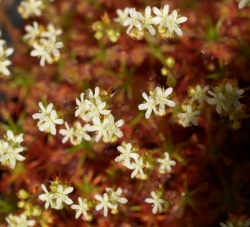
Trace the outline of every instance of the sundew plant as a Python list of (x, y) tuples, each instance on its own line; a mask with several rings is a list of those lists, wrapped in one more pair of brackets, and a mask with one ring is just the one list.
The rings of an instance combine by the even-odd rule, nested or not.
[[(10, 11), (11, 1), (0, 1), (0, 196), (0, 227), (25, 227), (29, 226), (46, 227), (91, 226), (105, 227), (109, 226), (130, 227), (140, 226), (155, 227), (159, 226), (178, 227), (182, 226), (193, 227), (250, 227), (250, 95), (250, 0), (162, 0), (158, 1), (140, 0), (20, 0), (19, 4), (13, 8), (23, 20), (23, 26), (14, 27)], [(6, 33), (10, 40), (4, 39)]]

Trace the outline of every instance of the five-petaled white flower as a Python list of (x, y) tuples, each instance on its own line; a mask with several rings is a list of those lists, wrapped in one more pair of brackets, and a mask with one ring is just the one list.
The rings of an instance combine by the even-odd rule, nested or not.
[(200, 114), (200, 110), (198, 110), (192, 111), (192, 106), (188, 104), (186, 107), (186, 109), (185, 113), (179, 113), (178, 116), (180, 119), (180, 123), (184, 126), (182, 127), (187, 127), (191, 123), (196, 126), (198, 125), (198, 122), (195, 117), (199, 115)]
[(145, 176), (145, 175), (143, 171), (144, 163), (143, 164), (143, 159), (141, 158), (137, 159), (135, 159), (135, 163), (134, 161), (128, 168), (134, 170), (131, 174), (131, 178), (133, 178), (139, 173), (141, 178), (144, 178)]
[(99, 201), (100, 203), (97, 205), (96, 205), (95, 209), (98, 211), (102, 209), (104, 210), (104, 213), (103, 213), (105, 217), (107, 216), (108, 212), (108, 208), (113, 209), (114, 207), (111, 203), (110, 201), (107, 193), (104, 193), (102, 198), (100, 195), (95, 195), (95, 199)]
[(56, 200), (55, 204), (56, 205), (52, 204), (52, 207), (56, 209), (61, 209), (63, 207), (63, 203), (68, 204), (66, 205), (70, 205), (74, 202), (68, 197), (68, 194), (72, 192), (73, 191), (73, 187), (64, 187), (63, 185), (59, 184), (58, 183), (57, 190), (55, 193), (51, 194), (51, 198)]
[(89, 125), (87, 129), (88, 131), (93, 132), (91, 131), (96, 131), (97, 133), (95, 140), (97, 143), (101, 138), (102, 136), (106, 136), (107, 134), (107, 133), (104, 126), (99, 117), (95, 117), (92, 119), (93, 125)]
[(59, 133), (63, 135), (65, 137), (62, 139), (62, 143), (64, 143), (68, 140), (70, 140), (71, 144), (73, 140), (74, 142), (74, 131), (72, 127), (70, 128), (67, 122), (65, 122), (65, 125), (66, 129), (61, 129), (60, 128)]
[(155, 29), (152, 25), (153, 24), (151, 14), (151, 7), (149, 6), (148, 5), (145, 9), (145, 15), (141, 21), (142, 26), (139, 30), (147, 29), (148, 30), (150, 34), (154, 36), (156, 34), (156, 30)]
[(0, 161), (2, 165), (4, 165), (8, 166), (13, 169), (16, 165), (16, 161), (24, 161), (25, 159), (25, 157), (21, 156), (23, 155), (18, 154), (24, 150), (24, 148), (22, 147), (17, 147), (9, 144), (8, 142), (0, 140)]
[(123, 137), (123, 133), (122, 132), (119, 128), (124, 124), (124, 120), (122, 119), (121, 119), (116, 122), (114, 122), (114, 117), (111, 113), (109, 116), (105, 118), (103, 122), (103, 126), (105, 129), (106, 134), (104, 136), (104, 141), (106, 142), (110, 142), (114, 140), (114, 138), (113, 140), (114, 135), (119, 138)]
[(155, 100), (156, 104), (159, 104), (159, 109), (158, 114), (160, 115), (164, 115), (165, 113), (165, 105), (170, 106), (168, 107), (173, 107), (175, 106), (175, 102), (171, 100), (168, 99), (168, 97), (172, 92), (173, 90), (174, 89), (170, 87), (165, 90), (163, 89), (165, 88), (156, 87), (155, 92)]
[(53, 135), (57, 134), (56, 133), (56, 129), (55, 125), (58, 124), (63, 124), (63, 119), (59, 119), (56, 111), (54, 110), (53, 109), (53, 104), (51, 103), (45, 108), (41, 101), (39, 104), (38, 104), (41, 110), (40, 109), (40, 113), (36, 113), (32, 115), (33, 119), (39, 119), (37, 126), (38, 126), (40, 131), (44, 131), (49, 132)]
[(152, 210), (153, 214), (156, 214), (159, 209), (159, 212), (162, 212), (163, 211), (162, 204), (166, 202), (166, 201), (160, 198), (159, 197), (153, 190), (151, 193), (152, 198), (146, 198), (145, 201), (147, 203), (152, 203), (153, 208)]
[(53, 62), (58, 60), (60, 56), (60, 53), (58, 49), (62, 48), (64, 46), (62, 42), (56, 42), (56, 36), (52, 36), (47, 39), (41, 38), (39, 41), (39, 43), (34, 43), (33, 46), (34, 50), (31, 51), (30, 55), (35, 57), (39, 57), (40, 59), (40, 65), (43, 66), (45, 65), (45, 61), (50, 64), (54, 63)]
[(36, 16), (40, 16), (41, 14), (41, 10), (43, 6), (43, 2), (40, 0), (23, 0), (18, 7), (18, 11), (24, 19), (30, 18), (29, 17), (34, 15)]
[(166, 152), (164, 152), (164, 156), (165, 156), (163, 159), (159, 158), (157, 158), (157, 162), (160, 163), (159, 171), (162, 175), (163, 174), (167, 171), (166, 170), (169, 172), (171, 171), (173, 165), (174, 167), (176, 164), (176, 162), (175, 161), (170, 159), (169, 156), (170, 155)]
[(115, 21), (113, 22), (120, 23), (122, 26), (124, 22), (127, 18), (129, 13), (129, 8), (127, 7), (123, 9), (124, 10), (118, 9), (116, 11), (117, 14), (119, 16), (113, 20)]
[(35, 220), (27, 220), (27, 217), (24, 213), (18, 216), (10, 214), (7, 218), (6, 216), (6, 220), (8, 224), (8, 227), (23, 227), (34, 226), (36, 222)]
[(95, 104), (88, 100), (85, 100), (86, 104), (90, 106), (89, 107), (88, 112), (84, 115), (83, 115), (82, 119), (87, 122), (91, 121), (92, 120), (93, 122), (93, 118), (96, 117), (100, 118), (100, 115), (109, 115), (111, 111), (106, 109), (106, 102), (102, 102), (101, 100), (97, 101), (96, 104)]
[(78, 116), (82, 118), (83, 118), (83, 117), (90, 107), (90, 105), (85, 102), (84, 95), (86, 94), (82, 93), (81, 92), (80, 99), (80, 100), (76, 98), (76, 103), (78, 107), (76, 107), (75, 116), (75, 117), (79, 117)]
[(143, 17), (141, 13), (136, 11), (136, 9), (134, 8), (130, 8), (129, 11), (129, 16), (125, 20), (123, 24), (123, 26), (129, 26), (126, 32), (129, 35), (133, 27), (135, 27), (140, 30), (142, 29), (142, 25), (139, 20), (143, 20)]
[(226, 84), (226, 88), (224, 96), (225, 98), (225, 107), (226, 111), (230, 111), (232, 109), (232, 105), (236, 108), (242, 108), (242, 107), (241, 103), (237, 100), (244, 92), (244, 90), (242, 89), (234, 88), (230, 82), (227, 82)]
[(158, 25), (159, 23), (159, 28), (167, 26), (166, 25), (166, 21), (168, 16), (169, 10), (169, 5), (167, 4), (162, 8), (164, 9), (158, 9), (157, 7), (153, 7), (153, 11), (156, 16), (152, 19), (152, 23)]
[(178, 17), (178, 14), (176, 10), (173, 10), (171, 14), (167, 17), (166, 22), (166, 27), (168, 28), (168, 32), (171, 36), (172, 35), (174, 31), (177, 35), (182, 36), (182, 31), (179, 26), (179, 24), (180, 24), (186, 21), (187, 19), (187, 17)]
[(109, 199), (112, 205), (113, 205), (113, 209), (117, 209), (118, 205), (118, 203), (124, 204), (127, 203), (128, 200), (126, 198), (122, 197), (121, 196), (122, 192), (123, 192), (122, 188), (118, 187), (116, 191), (112, 190), (114, 189), (108, 188), (105, 189), (106, 191), (109, 195)]
[[(10, 75), (10, 72), (8, 68), (6, 68), (12, 64), (10, 60), (8, 59), (7, 59), (14, 51), (14, 49), (12, 48), (6, 48), (6, 42), (4, 40), (0, 39), (0, 74), (2, 73), (3, 75), (8, 76)], [(1, 30), (0, 32), (0, 37), (1, 35)]]
[(200, 106), (202, 106), (204, 101), (206, 101), (208, 98), (208, 96), (206, 95), (209, 88), (209, 86), (207, 85), (204, 87), (199, 86), (201, 85), (196, 85), (195, 88), (191, 88), (189, 91), (190, 95), (192, 96), (192, 100), (194, 101), (196, 100), (198, 101)]
[(144, 92), (142, 94), (143, 98), (147, 101), (143, 103), (138, 106), (138, 109), (141, 110), (147, 110), (145, 114), (145, 118), (149, 118), (152, 112), (157, 113), (156, 104), (156, 102), (154, 98), (155, 97), (149, 96)]
[(15, 147), (20, 146), (20, 143), (23, 142), (23, 134), (15, 135), (14, 134), (11, 130), (7, 130), (6, 136), (6, 140), (12, 143)]
[(52, 200), (51, 195), (48, 191), (45, 185), (43, 183), (41, 186), (43, 190), (45, 193), (38, 196), (38, 198), (44, 202), (46, 202), (45, 205), (45, 209), (47, 210), (50, 205), (52, 208)]
[(72, 209), (76, 210), (75, 220), (76, 219), (77, 219), (81, 216), (79, 215), (83, 215), (87, 221), (88, 219), (89, 221), (89, 217), (90, 218), (87, 212), (89, 209), (89, 207), (87, 203), (86, 202), (87, 200), (86, 199), (82, 200), (82, 198), (78, 197), (78, 201), (79, 205), (74, 204), (72, 205), (71, 206)]
[(212, 98), (210, 98), (206, 101), (211, 105), (217, 104), (216, 105), (216, 110), (220, 115), (221, 113), (222, 108), (225, 112), (226, 110), (226, 108), (224, 103), (225, 99), (224, 94), (223, 96), (222, 92), (218, 92), (218, 91), (213, 92), (209, 90), (208, 93), (212, 96), (214, 97)]
[(52, 25), (51, 23), (47, 25), (47, 30), (43, 31), (41, 34), (42, 37), (46, 37), (48, 38), (52, 36), (56, 36), (54, 37), (61, 35), (62, 33), (62, 29), (60, 28), (56, 29), (53, 24)]
[(33, 41), (38, 37), (39, 37), (41, 32), (40, 29), (39, 25), (36, 20), (35, 22), (34, 20), (33, 25), (34, 26), (30, 25), (25, 26), (25, 31), (28, 33), (24, 35), (23, 38), (28, 40)]
[(127, 143), (127, 144), (123, 142), (122, 145), (117, 147), (117, 149), (121, 154), (115, 158), (115, 161), (118, 162), (122, 162), (124, 166), (129, 167), (131, 165), (130, 160), (131, 158), (135, 160), (138, 160), (139, 156), (138, 154), (133, 152), (132, 148), (132, 144), (131, 143)]

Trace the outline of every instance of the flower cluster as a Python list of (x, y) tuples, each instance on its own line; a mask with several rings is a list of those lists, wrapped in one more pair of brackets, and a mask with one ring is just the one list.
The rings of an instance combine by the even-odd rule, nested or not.
[(67, 195), (73, 191), (73, 187), (68, 187), (68, 185), (61, 184), (60, 182), (56, 181), (52, 181), (50, 187), (50, 193), (47, 189), (43, 183), (41, 186), (42, 188), (45, 193), (40, 195), (39, 194), (39, 199), (46, 203), (45, 204), (45, 209), (49, 209), (47, 208), (50, 206), (55, 209), (59, 210), (63, 208), (65, 203), (66, 204), (69, 205), (73, 204), (73, 201)]
[(41, 16), (41, 11), (43, 7), (43, 1), (41, 0), (23, 0), (18, 7), (18, 11), (23, 19), (27, 19), (32, 16)]
[(58, 49), (62, 48), (64, 46), (62, 42), (57, 42), (57, 37), (62, 34), (62, 29), (58, 28), (55, 28), (53, 24), (48, 24), (47, 28), (45, 28), (41, 25), (37, 24), (39, 23), (35, 21), (34, 20), (33, 25), (34, 26), (30, 25), (24, 26), (27, 33), (23, 36), (24, 40), (28, 40), (29, 45), (33, 47), (35, 49), (30, 52), (31, 56), (39, 57), (40, 59), (40, 65), (43, 66), (45, 65), (45, 62), (51, 64), (59, 60), (60, 56), (60, 53)]
[(152, 208), (153, 206), (152, 210), (153, 214), (156, 214), (159, 209), (159, 212), (162, 212), (166, 210), (168, 203), (168, 202), (163, 199), (163, 193), (160, 191), (152, 191), (151, 194), (152, 198), (146, 198), (145, 201), (146, 203), (150, 203), (151, 204), (152, 202)]
[[(0, 40), (0, 75), (2, 74), (6, 76), (9, 76), (10, 74), (10, 72), (8, 68), (7, 68), (10, 64), (11, 66), (11, 62), (8, 58), (14, 51), (14, 49), (12, 48), (7, 48), (6, 45), (6, 41), (1, 39)], [(0, 38), (1, 36), (1, 30), (0, 32)]]
[(102, 209), (104, 210), (104, 216), (107, 216), (108, 212), (108, 209), (111, 209), (113, 214), (118, 212), (118, 205), (127, 203), (127, 199), (121, 196), (123, 191), (119, 186), (115, 192), (112, 188), (106, 188), (106, 192), (103, 195), (103, 197), (99, 195), (95, 195), (96, 201), (91, 201), (85, 198), (78, 197), (78, 205), (73, 203), (73, 201), (67, 195), (73, 191), (73, 187), (68, 187), (68, 185), (64, 185), (60, 183), (60, 182), (56, 180), (51, 182), (50, 189), (50, 193), (47, 189), (44, 184), (40, 185), (45, 193), (40, 195), (39, 194), (39, 199), (45, 202), (45, 207), (46, 211), (49, 207), (59, 210), (63, 208), (65, 204), (70, 205), (72, 209), (76, 211), (75, 217), (77, 220), (82, 214), (86, 221), (92, 220), (92, 215), (86, 212), (94, 208), (98, 211)]
[(36, 113), (32, 115), (33, 119), (39, 119), (37, 125), (40, 131), (44, 131), (53, 134), (51, 135), (56, 135), (56, 129), (55, 125), (58, 124), (63, 124), (64, 120), (63, 119), (59, 119), (56, 110), (53, 109), (53, 104), (51, 103), (45, 108), (42, 102), (39, 102), (40, 112), (41, 113)]
[[(129, 169), (134, 170), (131, 174), (131, 178), (137, 177), (138, 178), (143, 179), (147, 179), (147, 175), (144, 171), (144, 168), (150, 170), (154, 169), (155, 163), (154, 159), (150, 154), (146, 153), (139, 155), (139, 150), (138, 146), (133, 145), (129, 143), (122, 142), (121, 146), (118, 146), (117, 149), (120, 153), (120, 155), (115, 158), (115, 162), (120, 162), (121, 164)], [(164, 153), (165, 157), (164, 159), (158, 158), (155, 160), (159, 163), (160, 163), (159, 171), (161, 174), (165, 174), (167, 170), (169, 173), (171, 170), (171, 166), (175, 166), (176, 162), (172, 160), (170, 160), (169, 155), (167, 152)]]
[(110, 188), (106, 188), (106, 192), (103, 195), (103, 197), (99, 195), (95, 195), (95, 199), (100, 203), (96, 205), (95, 209), (98, 211), (102, 209), (103, 209), (103, 212), (104, 216), (107, 216), (108, 212), (108, 208), (110, 208), (111, 209), (113, 213), (117, 213), (118, 204), (120, 203), (123, 204), (127, 203), (128, 200), (126, 198), (122, 197), (121, 196), (122, 192), (123, 192), (122, 188), (118, 187), (116, 191)]
[[(181, 23), (185, 22), (188, 18), (178, 15), (177, 10), (173, 10), (172, 13), (169, 13), (169, 5), (166, 4), (163, 8), (160, 9), (156, 7), (151, 8), (150, 6), (146, 6), (144, 16), (141, 12), (137, 12), (135, 8), (125, 8), (123, 11), (119, 9), (117, 10), (118, 18), (115, 18), (114, 21), (119, 23), (124, 26), (129, 26), (127, 30), (127, 34), (134, 38), (138, 39), (142, 39), (146, 30), (153, 36), (156, 34), (156, 30), (155, 26), (157, 26), (158, 32), (163, 38), (170, 38), (175, 36), (175, 34), (182, 36), (182, 31), (179, 27)], [(151, 14), (153, 10), (154, 15)]]
[(244, 92), (244, 90), (238, 88), (238, 85), (236, 81), (226, 81), (228, 82), (223, 82), (214, 87), (212, 92), (210, 89), (207, 93), (213, 96), (206, 101), (211, 105), (216, 105), (216, 111), (220, 114), (225, 113), (229, 113), (235, 110), (236, 109), (241, 109), (242, 107), (241, 103), (238, 100)]
[(149, 92), (149, 97), (144, 91), (142, 94), (143, 98), (147, 101), (138, 106), (139, 110), (147, 110), (145, 114), (145, 116), (147, 119), (151, 116), (152, 110), (156, 115), (160, 116), (164, 116), (166, 114), (166, 110), (165, 105), (170, 106), (168, 107), (173, 107), (175, 106), (175, 102), (169, 99), (169, 97), (173, 90), (174, 89), (170, 87), (165, 90), (164, 88), (161, 88), (157, 86), (156, 89)]
[(5, 139), (1, 140), (0, 141), (0, 161), (2, 165), (8, 166), (13, 169), (16, 165), (16, 160), (21, 161), (25, 160), (25, 157), (21, 156), (23, 155), (18, 154), (26, 149), (20, 144), (23, 142), (23, 134), (21, 134), (17, 136), (15, 136), (11, 130), (8, 130), (6, 134)]
[(114, 142), (118, 139), (116, 138), (120, 138), (124, 135), (120, 129), (120, 127), (124, 124), (124, 120), (122, 119), (115, 122), (114, 116), (111, 114), (111, 110), (109, 110), (106, 101), (112, 97), (112, 95), (110, 95), (105, 91), (100, 91), (99, 87), (95, 87), (95, 93), (90, 89), (87, 90), (86, 93), (81, 93), (80, 100), (76, 98), (77, 109), (75, 112), (75, 116), (80, 118), (84, 121), (91, 124), (84, 125), (87, 131), (96, 132), (97, 134), (95, 140), (97, 142), (102, 138), (104, 142)]
[(6, 216), (6, 220), (8, 224), (8, 227), (23, 227), (34, 226), (36, 222), (35, 220), (27, 220), (27, 216), (24, 214), (18, 215), (20, 216), (10, 214), (10, 216), (9, 214), (7, 218)]
[(140, 157), (138, 153), (139, 149), (137, 146), (133, 146), (131, 145), (133, 144), (129, 143), (122, 142), (121, 146), (118, 146), (117, 149), (121, 154), (115, 158), (116, 163), (117, 162), (120, 162), (126, 167), (133, 170), (132, 175), (131, 173), (131, 178), (134, 178), (136, 175), (138, 178), (145, 179), (147, 178), (144, 172), (143, 171), (144, 166), (145, 168), (145, 164), (142, 157)]

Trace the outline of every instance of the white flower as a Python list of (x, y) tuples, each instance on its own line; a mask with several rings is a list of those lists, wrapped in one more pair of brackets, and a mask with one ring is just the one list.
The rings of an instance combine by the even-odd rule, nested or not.
[(31, 51), (30, 55), (36, 57), (40, 57), (40, 65), (43, 66), (45, 65), (45, 61), (50, 64), (54, 63), (52, 58), (45, 48), (40, 44), (34, 43), (33, 46), (34, 50)]
[(51, 198), (56, 200), (55, 205), (55, 207), (53, 203), (53, 208), (58, 209), (58, 210), (62, 208), (63, 207), (63, 203), (68, 204), (66, 205), (70, 205), (74, 202), (69, 198), (68, 199), (68, 194), (72, 192), (73, 191), (73, 187), (65, 187), (62, 185), (58, 184), (57, 189), (57, 191), (55, 193), (51, 194)]
[(242, 107), (241, 103), (237, 100), (244, 92), (244, 90), (243, 89), (233, 88), (232, 84), (228, 82), (226, 84), (226, 93), (224, 94), (225, 100), (225, 107), (226, 111), (230, 111), (232, 105), (236, 108), (242, 108)]
[(79, 205), (74, 205), (76, 204), (71, 205), (71, 208), (75, 210), (76, 210), (76, 212), (75, 219), (79, 218), (81, 214), (85, 217), (86, 220), (90, 219), (89, 218), (89, 214), (88, 216), (87, 212), (89, 209), (89, 207), (87, 203), (86, 204), (86, 199), (82, 200), (82, 198), (78, 197), (78, 199)]
[(100, 117), (101, 113), (103, 115), (109, 115), (111, 111), (110, 110), (106, 110), (106, 102), (103, 102), (100, 100), (95, 104), (88, 100), (84, 101), (91, 107), (89, 108), (87, 113), (84, 115), (83, 115), (82, 119), (87, 122), (91, 121), (92, 120), (93, 122), (93, 118), (96, 117)]
[(15, 136), (13, 132), (10, 130), (8, 130), (6, 134), (6, 140), (12, 143), (14, 143), (14, 146), (20, 146), (21, 142), (23, 142), (23, 134), (19, 134), (18, 136)]
[(4, 141), (5, 140), (0, 140), (0, 158), (1, 160), (1, 156), (4, 155), (7, 150), (9, 145), (8, 142)]
[(41, 34), (42, 37), (44, 37), (48, 38), (54, 36), (56, 36), (54, 37), (58, 36), (62, 34), (62, 29), (60, 28), (56, 29), (53, 24), (48, 24), (47, 29), (48, 30), (43, 31)]
[(143, 159), (141, 158), (137, 159), (135, 159), (135, 162), (131, 164), (131, 165), (127, 168), (132, 169), (134, 170), (131, 175), (131, 178), (133, 178), (139, 173), (141, 174), (139, 175), (143, 178), (145, 176), (142, 168), (144, 167)]
[(159, 109), (158, 114), (160, 115), (164, 115), (165, 113), (165, 105), (172, 107), (176, 106), (175, 105), (175, 101), (174, 103), (173, 101), (168, 99), (168, 96), (172, 93), (173, 89), (173, 88), (170, 87), (165, 90), (163, 89), (165, 88), (156, 87), (155, 92), (156, 93), (154, 97), (155, 97), (155, 100), (156, 104), (159, 104)]
[(108, 208), (112, 209), (115, 207), (110, 203), (109, 198), (107, 193), (104, 193), (102, 198), (100, 195), (95, 195), (95, 199), (99, 201), (100, 203), (97, 205), (96, 205), (95, 209), (98, 211), (102, 209), (104, 210), (104, 216), (106, 217), (108, 213)]
[(127, 143), (127, 144), (123, 142), (122, 145), (123, 146), (118, 146), (117, 149), (121, 154), (115, 158), (115, 161), (118, 162), (123, 162), (123, 166), (124, 164), (127, 168), (128, 167), (132, 164), (130, 162), (130, 158), (131, 158), (135, 160), (138, 160), (139, 156), (137, 153), (133, 153), (132, 150), (132, 145), (131, 143)]
[(114, 135), (119, 138), (123, 137), (123, 133), (122, 132), (119, 128), (124, 124), (124, 120), (123, 119), (119, 120), (116, 122), (114, 122), (114, 117), (111, 113), (107, 118), (105, 118), (103, 123), (105, 130), (107, 133), (107, 134), (104, 139), (107, 142), (111, 142), (113, 139), (113, 135)]
[(5, 75), (5, 76), (9, 76), (10, 74), (10, 72), (8, 68), (7, 67), (12, 64), (10, 60), (6, 59), (14, 52), (14, 49), (12, 48), (6, 48), (5, 46), (6, 42), (4, 40), (0, 40), (0, 75), (1, 73)]
[(79, 117), (77, 116), (83, 117), (83, 115), (84, 117), (86, 110), (87, 112), (90, 107), (90, 105), (89, 105), (85, 102), (84, 97), (85, 94), (83, 93), (81, 93), (80, 98), (80, 100), (76, 99), (76, 105), (77, 103), (78, 107), (76, 107), (75, 117)]
[(122, 197), (121, 196), (122, 192), (123, 192), (122, 188), (118, 187), (116, 191), (112, 191), (114, 190), (110, 188), (106, 188), (106, 191), (109, 195), (109, 199), (112, 205), (113, 205), (113, 209), (117, 209), (118, 205), (118, 203), (124, 204), (127, 203), (128, 200), (126, 198)]
[(103, 136), (107, 136), (107, 133), (104, 127), (103, 122), (102, 123), (99, 117), (93, 117), (92, 121), (93, 123), (93, 125), (91, 125), (86, 129), (91, 132), (93, 131), (97, 131), (97, 134), (95, 140), (97, 143), (101, 138)]
[(9, 76), (10, 74), (10, 72), (8, 68), (7, 67), (12, 64), (11, 63), (9, 60), (2, 60), (4, 61), (0, 60), (0, 73), (2, 73), (6, 76)]
[(30, 54), (31, 56), (40, 57), (40, 65), (43, 66), (45, 65), (45, 61), (50, 64), (51, 64), (55, 61), (60, 57), (60, 53), (58, 49), (62, 48), (63, 47), (63, 43), (61, 42), (56, 42), (56, 36), (52, 36), (47, 39), (43, 39), (43, 38), (38, 41), (40, 42), (39, 44), (35, 43), (33, 45), (34, 50), (32, 50)]
[(135, 8), (130, 8), (129, 11), (129, 17), (127, 17), (127, 20), (126, 18), (123, 24), (123, 26), (129, 26), (126, 32), (129, 35), (133, 27), (135, 27), (140, 30), (142, 30), (142, 24), (138, 21), (143, 19), (143, 17), (141, 13), (136, 11)]
[(5, 154), (0, 157), (0, 161), (1, 161), (3, 165), (8, 165), (11, 169), (15, 168), (16, 164), (17, 159), (19, 161), (24, 161), (25, 159), (25, 157), (21, 156), (19, 153), (23, 151), (23, 148), (22, 147), (16, 148), (8, 147), (7, 152), (6, 150)]
[(236, 220), (234, 225), (232, 222), (228, 221), (225, 223), (227, 224), (220, 222), (220, 226), (223, 227), (249, 227), (250, 225), (250, 219), (248, 219), (245, 221), (238, 220), (236, 223)]
[(195, 89), (191, 88), (190, 90), (190, 94), (192, 97), (192, 99), (193, 101), (198, 100), (200, 106), (204, 105), (203, 104), (203, 101), (208, 99), (207, 95), (206, 97), (207, 90), (208, 92), (209, 87), (208, 85), (202, 88), (200, 85), (196, 85)]
[(90, 125), (89, 124), (85, 124), (83, 127), (80, 122), (75, 122), (74, 125), (73, 130), (74, 128), (74, 140), (72, 142), (73, 145), (77, 145), (81, 143), (83, 138), (84, 139), (87, 141), (90, 141), (91, 139), (91, 138), (86, 132), (90, 130), (88, 130)]
[(250, 2), (249, 0), (241, 0), (239, 3), (238, 8), (239, 6), (239, 10), (240, 9), (244, 8), (247, 4), (248, 3)]
[(192, 110), (192, 106), (191, 105), (187, 105), (186, 108), (186, 113), (180, 113), (179, 112), (178, 117), (181, 118), (180, 123), (184, 126), (182, 127), (186, 127), (191, 123), (196, 126), (198, 125), (198, 123), (195, 117), (199, 115), (200, 114), (200, 110), (197, 110), (193, 112)]
[(169, 173), (171, 170), (173, 165), (174, 167), (176, 164), (176, 162), (172, 160), (170, 160), (169, 155), (166, 151), (164, 154), (165, 158), (161, 159), (162, 158), (157, 158), (157, 162), (161, 164), (159, 168), (159, 172), (163, 174), (166, 172), (166, 169)]
[(157, 25), (158, 24), (159, 24), (159, 28), (164, 27), (166, 26), (166, 22), (168, 15), (169, 10), (169, 6), (167, 3), (161, 10), (156, 7), (153, 7), (153, 11), (156, 16), (157, 17), (154, 17), (151, 21), (152, 23)]
[(38, 24), (35, 20), (33, 23), (33, 26), (29, 25), (27, 25), (26, 24), (25, 29), (27, 33), (27, 34), (22, 37), (25, 39), (27, 39), (31, 41), (35, 40), (36, 38), (40, 36), (40, 29)]
[(45, 193), (46, 194), (42, 194), (37, 197), (44, 202), (46, 202), (45, 205), (45, 209), (47, 210), (50, 204), (51, 208), (52, 206), (52, 200), (51, 195), (48, 191), (44, 184), (41, 185), (41, 186), (43, 190)]
[(145, 114), (145, 117), (148, 119), (150, 116), (152, 112), (157, 113), (156, 104), (156, 103), (155, 99), (151, 96), (147, 97), (149, 96), (144, 92), (142, 94), (143, 98), (147, 101), (143, 103), (138, 106), (138, 109), (141, 110), (147, 110)]
[(208, 93), (214, 97), (212, 98), (210, 98), (206, 101), (211, 105), (217, 104), (216, 105), (216, 110), (220, 115), (221, 113), (222, 107), (225, 112), (226, 110), (226, 108), (224, 103), (225, 99), (225, 98), (221, 92), (215, 92), (215, 93), (209, 90)]
[(180, 24), (186, 21), (187, 19), (187, 17), (178, 17), (177, 11), (175, 10), (173, 10), (171, 14), (167, 17), (166, 22), (166, 27), (168, 28), (168, 32), (171, 36), (172, 35), (174, 31), (177, 35), (182, 36), (182, 31), (179, 27), (179, 23)]
[(153, 214), (156, 214), (159, 209), (159, 212), (162, 212), (163, 208), (162, 210), (162, 204), (165, 203), (165, 200), (162, 199), (158, 197), (156, 193), (153, 190), (151, 193), (152, 198), (146, 198), (145, 201), (147, 203), (152, 203), (153, 208), (152, 210)]
[(46, 109), (45, 108), (42, 103), (43, 102), (39, 102), (40, 112), (42, 113), (36, 113), (32, 115), (33, 119), (39, 119), (37, 126), (38, 126), (40, 131), (44, 131), (49, 132), (53, 135), (57, 134), (56, 133), (56, 129), (55, 125), (58, 124), (63, 124), (64, 121), (63, 120), (58, 118), (57, 112), (54, 110), (53, 109), (53, 104), (51, 103), (48, 105)]
[(21, 214), (20, 216), (16, 216), (11, 214), (6, 218), (7, 224), (8, 222), (8, 227), (23, 227), (34, 226), (36, 222), (35, 220), (27, 220), (27, 218), (25, 214)]
[(70, 140), (71, 144), (73, 140), (74, 142), (74, 131), (72, 127), (71, 129), (66, 121), (65, 124), (66, 129), (61, 129), (60, 128), (59, 133), (63, 135), (64, 137), (62, 141), (62, 143), (64, 143), (68, 140)]
[(114, 19), (114, 22), (119, 23), (120, 23), (122, 26), (124, 22), (127, 18), (129, 13), (129, 9), (127, 6), (124, 10), (118, 9), (117, 8), (116, 12), (118, 16), (118, 17)]
[(144, 15), (143, 19), (139, 19), (141, 20), (142, 27), (138, 30), (143, 30), (144, 28), (148, 30), (150, 34), (154, 36), (156, 34), (156, 30), (155, 29), (152, 25), (153, 24), (151, 14), (151, 7), (149, 6), (148, 5), (145, 9), (145, 17)]
[(40, 0), (23, 0), (18, 7), (18, 11), (24, 19), (30, 18), (29, 17), (34, 15), (36, 16), (40, 16), (41, 14), (41, 10), (43, 6), (43, 2)]
[(100, 89), (99, 87), (95, 87), (95, 93), (93, 93), (93, 92), (91, 89), (87, 89), (86, 92), (86, 96), (88, 100), (94, 104), (99, 103), (97, 102), (101, 101), (100, 96)]

